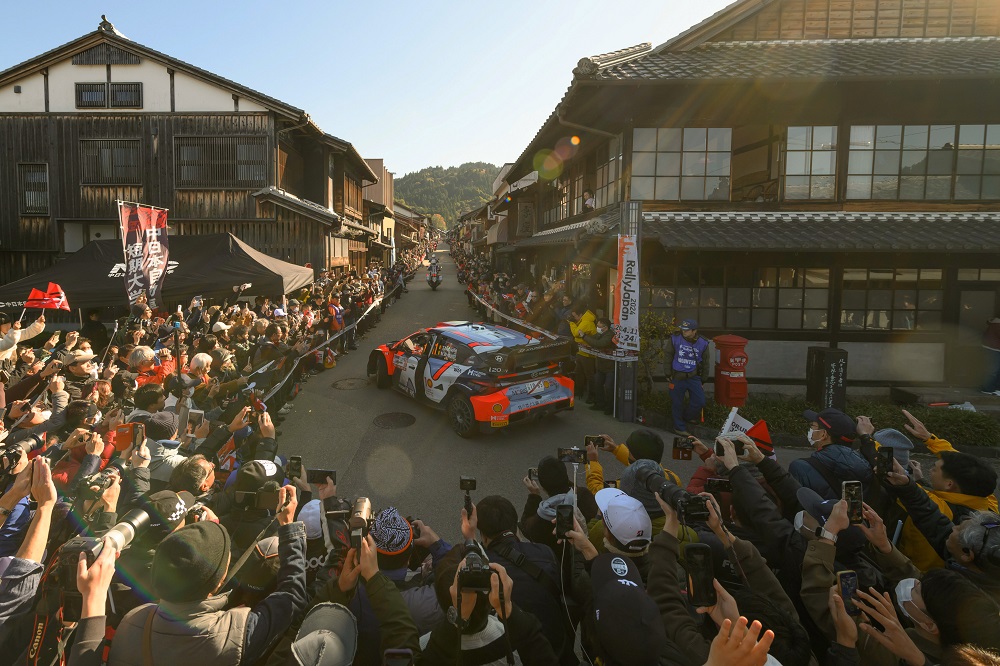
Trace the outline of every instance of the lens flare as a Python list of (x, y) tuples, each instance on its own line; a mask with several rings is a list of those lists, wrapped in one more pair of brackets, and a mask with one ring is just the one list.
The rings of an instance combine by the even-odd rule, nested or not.
[(541, 149), (535, 155), (533, 161), (533, 167), (538, 173), (540, 178), (544, 180), (554, 180), (560, 176), (563, 170), (564, 160), (556, 151), (547, 149)]
[(581, 141), (579, 137), (574, 135), (570, 138), (570, 142), (573, 146), (577, 146), (581, 143), (579, 142)]

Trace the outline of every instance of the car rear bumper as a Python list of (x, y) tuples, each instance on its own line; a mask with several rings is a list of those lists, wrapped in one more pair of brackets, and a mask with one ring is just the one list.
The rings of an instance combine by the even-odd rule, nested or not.
[[(573, 408), (575, 403), (573, 379), (557, 375), (503, 388), (488, 394), (470, 397), (477, 421), (495, 428), (502, 427), (536, 416), (541, 416)], [(537, 393), (531, 390), (537, 382)]]

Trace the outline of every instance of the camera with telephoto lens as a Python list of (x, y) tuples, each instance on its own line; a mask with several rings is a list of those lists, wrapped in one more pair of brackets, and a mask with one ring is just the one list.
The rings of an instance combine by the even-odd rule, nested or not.
[(78, 486), (80, 498), (87, 500), (92, 500), (100, 498), (114, 483), (114, 476), (116, 472), (120, 479), (123, 475), (123, 471), (121, 466), (125, 461), (122, 459), (116, 459), (108, 463), (104, 469), (89, 476), (83, 479)]
[(458, 586), (460, 590), (474, 591), (478, 592), (489, 593), (491, 589), (491, 577), (494, 572), (489, 566), (489, 560), (485, 553), (475, 541), (469, 540), (465, 543), (466, 555), (461, 566), (458, 571)]
[(646, 469), (640, 469), (637, 475), (637, 480), (644, 484), (647, 490), (660, 496), (682, 519), (684, 523), (703, 522), (708, 521), (709, 515), (706, 498), (688, 493), (687, 491), (666, 479), (662, 474), (658, 475), (654, 471)]
[(61, 597), (62, 619), (67, 622), (79, 621), (82, 609), (82, 596), (78, 590), (76, 580), (80, 552), (86, 554), (88, 569), (100, 555), (104, 546), (103, 537), (110, 539), (113, 547), (119, 552), (128, 547), (138, 533), (150, 524), (150, 516), (144, 509), (133, 509), (99, 539), (91, 537), (76, 537), (69, 540), (60, 547), (57, 574)]
[(7, 445), (0, 449), (0, 478), (10, 474), (20, 461), (23, 450), (22, 447), (16, 444)]
[(362, 543), (368, 535), (373, 519), (370, 499), (366, 497), (359, 497), (354, 503), (348, 523), (350, 534), (351, 547), (355, 549), (360, 557)]

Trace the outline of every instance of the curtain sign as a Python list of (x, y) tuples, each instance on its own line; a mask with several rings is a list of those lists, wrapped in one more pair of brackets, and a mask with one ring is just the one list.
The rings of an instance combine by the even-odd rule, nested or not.
[(167, 230), (167, 210), (134, 203), (118, 202), (122, 230), (125, 264), (125, 283), (129, 304), (135, 304), (140, 295), (146, 294), (148, 306), (155, 309), (161, 305), (161, 294), (168, 261), (169, 249)]
[(614, 324), (617, 331), (617, 342), (619, 349), (639, 351), (639, 274), (638, 245), (636, 235), (618, 235), (618, 279), (615, 292)]

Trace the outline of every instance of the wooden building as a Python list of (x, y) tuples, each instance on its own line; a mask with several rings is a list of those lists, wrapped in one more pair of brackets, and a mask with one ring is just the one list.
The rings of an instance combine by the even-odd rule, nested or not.
[(105, 20), (94, 32), (0, 72), (0, 143), (5, 153), (0, 165), (0, 282), (8, 282), (41, 269), (93, 239), (119, 237), (116, 200), (136, 201), (170, 209), (170, 234), (230, 232), (257, 249), (279, 259), (320, 268), (347, 265), (352, 247), (367, 246), (363, 239), (374, 234), (363, 218), (362, 186), (378, 179), (351, 144), (322, 131), (303, 110), (127, 39)]
[[(521, 240), (499, 251), (513, 254), (513, 264), (538, 275), (565, 270), (605, 310), (617, 266), (612, 211), (623, 200), (643, 201), (641, 309), (673, 319), (696, 318), (708, 336), (728, 331), (751, 339), (749, 375), (755, 383), (788, 384), (804, 380), (807, 346), (838, 346), (850, 352), (849, 377), (853, 385), (976, 384), (982, 371), (980, 339), (986, 320), (999, 312), (1000, 273), (1000, 3), (996, 0), (741, 0), (659, 46), (644, 44), (580, 60), (565, 96), (505, 176), (509, 184), (537, 171), (538, 183), (508, 193), (509, 224)], [(583, 192), (593, 191), (598, 210), (583, 211)]]
[(378, 236), (369, 239), (369, 263), (379, 263), (383, 266), (391, 266), (395, 261), (394, 174), (387, 168), (382, 158), (366, 158), (366, 161), (378, 177), (378, 182), (365, 187), (363, 192), (366, 218), (378, 232)]

